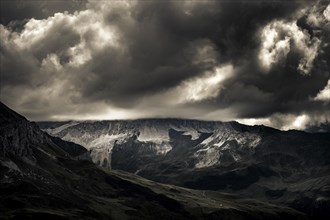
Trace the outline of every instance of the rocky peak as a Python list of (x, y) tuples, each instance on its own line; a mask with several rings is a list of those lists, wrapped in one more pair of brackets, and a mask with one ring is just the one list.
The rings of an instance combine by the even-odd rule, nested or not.
[[(28, 121), (26, 118), (13, 111), (1, 102), (0, 103), (0, 157), (9, 157), (14, 156), (28, 159), (31, 161), (35, 161), (34, 150), (37, 149), (46, 152), (51, 152), (52, 154), (64, 156), (67, 155), (78, 156), (88, 151), (81, 146), (76, 144), (71, 143), (72, 146), (66, 146), (71, 144), (70, 143), (59, 140), (41, 131), (36, 123)], [(45, 147), (46, 145), (51, 147)]]
[(2, 103), (0, 103), (0, 134), (1, 132), (0, 141), (0, 156), (13, 155), (21, 157), (26, 157), (30, 159), (34, 160), (32, 148), (34, 146), (50, 142), (50, 140), (43, 132), (39, 130), (36, 124), (28, 121), (27, 119), (20, 115), (16, 113), (10, 109)]

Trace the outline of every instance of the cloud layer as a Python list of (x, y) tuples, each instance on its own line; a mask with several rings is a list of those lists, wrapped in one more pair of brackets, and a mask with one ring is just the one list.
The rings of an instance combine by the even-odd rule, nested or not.
[[(17, 17), (9, 13), (1, 18), (0, 34), (1, 50), (1, 100), (33, 120), (102, 119), (149, 117), (181, 117), (214, 120), (240, 120), (249, 124), (262, 123), (284, 129), (295, 128), (300, 129), (330, 121), (329, 104), (329, 58), (330, 6), (324, 1), (262, 2), (230, 1), (80, 1), (54, 1), (53, 5), (28, 4), (29, 11), (39, 11), (40, 7), (44, 8), (43, 13), (27, 13)], [(5, 6), (13, 10), (20, 10), (15, 1)]]

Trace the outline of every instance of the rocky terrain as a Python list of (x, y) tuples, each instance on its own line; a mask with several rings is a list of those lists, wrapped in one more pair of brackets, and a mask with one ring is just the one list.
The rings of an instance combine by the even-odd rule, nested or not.
[(258, 201), (231, 194), (205, 190), (194, 190), (171, 185), (157, 183), (129, 173), (101, 168), (90, 162), (89, 153), (82, 146), (54, 138), (43, 132), (35, 124), (30, 122), (4, 105), (0, 102), (0, 219), (156, 219), (281, 219), (285, 218), (296, 219), (307, 219), (304, 214), (289, 208)]
[(158, 182), (201, 190), (214, 190), (222, 192), (235, 193), (267, 202), (288, 206), (305, 213), (313, 219), (325, 219), (329, 218), (330, 197), (330, 133), (308, 133), (301, 131), (281, 131), (263, 126), (248, 126), (233, 122), (213, 122), (192, 120), (170, 119), (142, 119), (129, 121), (94, 121), (46, 122), (38, 123), (41, 128), (50, 134), (81, 145), (90, 151), (93, 162), (104, 168), (127, 171)]

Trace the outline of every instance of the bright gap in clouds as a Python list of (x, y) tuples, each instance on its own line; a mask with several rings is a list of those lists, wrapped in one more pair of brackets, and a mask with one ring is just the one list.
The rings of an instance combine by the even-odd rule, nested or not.
[(58, 121), (77, 120), (79, 121), (82, 120), (125, 120), (134, 119), (142, 117), (146, 117), (142, 114), (139, 114), (139, 113), (133, 110), (114, 108), (116, 107), (109, 107), (103, 106), (99, 113), (98, 114), (92, 113), (76, 113), (65, 115), (67, 114), (53, 115), (50, 120)]
[(326, 103), (329, 103), (330, 101), (330, 80), (328, 80), (328, 82), (324, 89), (321, 90), (314, 99), (315, 100), (322, 101)]
[(258, 57), (261, 66), (267, 73), (273, 65), (285, 60), (288, 54), (291, 50), (299, 52), (296, 56), (300, 56), (300, 61), (297, 67), (301, 74), (309, 74), (313, 67), (313, 63), (318, 53), (319, 47), (321, 42), (318, 38), (310, 36), (307, 31), (303, 30), (297, 26), (296, 21), (292, 22), (278, 21), (274, 21), (264, 27), (261, 31), (261, 46)]
[(178, 95), (177, 99), (178, 103), (183, 103), (196, 102), (200, 101), (214, 98), (218, 96), (222, 88), (221, 83), (228, 78), (232, 76), (234, 70), (232, 65), (225, 65), (227, 66), (217, 67), (212, 71), (206, 72), (203, 76), (190, 79), (183, 82), (176, 88), (174, 90)]
[(290, 114), (283, 114), (277, 113), (265, 118), (259, 118), (239, 119), (235, 120), (240, 123), (253, 126), (254, 125), (263, 125), (271, 127), (282, 130), (305, 130), (309, 126), (313, 125), (316, 126), (320, 125), (324, 122), (326, 124), (330, 122), (330, 114), (326, 114), (321, 117), (318, 116), (320, 115), (308, 115), (304, 113), (296, 115)]
[(293, 123), (290, 125), (294, 128), (300, 130), (305, 129), (306, 125), (306, 124), (309, 119), (307, 115), (303, 114), (304, 115), (300, 115), (294, 119)]

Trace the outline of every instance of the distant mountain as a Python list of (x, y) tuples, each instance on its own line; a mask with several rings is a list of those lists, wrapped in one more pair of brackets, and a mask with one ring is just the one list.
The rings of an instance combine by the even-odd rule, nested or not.
[(292, 209), (244, 198), (230, 194), (210, 191), (202, 191), (187, 189), (175, 186), (156, 183), (131, 174), (119, 171), (111, 171), (98, 167), (89, 161), (88, 152), (79, 145), (67, 142), (50, 136), (40, 130), (35, 123), (30, 122), (4, 105), (0, 102), (0, 219), (142, 219), (260, 219), (264, 218), (271, 219), (306, 219), (303, 214)]
[(330, 123), (320, 123), (322, 124), (307, 127), (305, 130), (306, 132), (313, 133), (330, 133)]
[(257, 199), (282, 205), (289, 206), (305, 213), (313, 219), (328, 219), (330, 215), (330, 147), (330, 133), (318, 133), (312, 134), (299, 131), (281, 131), (263, 126), (248, 126), (233, 122), (214, 122), (191, 120), (169, 119), (143, 119), (141, 120), (104, 121), (72, 121), (65, 123), (38, 123), (44, 130), (50, 134), (81, 145), (90, 151), (93, 162), (103, 167), (127, 171), (155, 181), (175, 185), (202, 190), (216, 190), (224, 192), (237, 193)]

